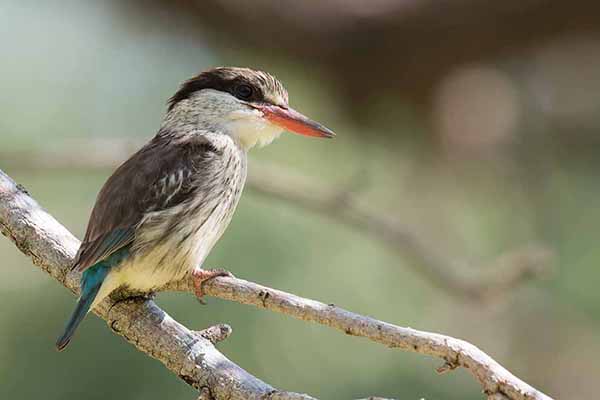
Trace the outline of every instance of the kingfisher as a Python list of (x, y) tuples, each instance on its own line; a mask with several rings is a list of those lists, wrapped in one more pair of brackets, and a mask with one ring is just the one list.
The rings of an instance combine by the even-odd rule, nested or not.
[(114, 291), (121, 288), (137, 293), (151, 293), (170, 282), (182, 279), (188, 274), (192, 276), (196, 294), (201, 300), (203, 283), (217, 276), (231, 275), (226, 271), (201, 269), (203, 262), (230, 222), (241, 195), (247, 172), (247, 153), (252, 147), (268, 145), (285, 130), (307, 136), (329, 138), (335, 137), (334, 132), (291, 108), (288, 104), (288, 94), (281, 82), (268, 73), (254, 69), (234, 67), (220, 67), (207, 70), (184, 82), (168, 102), (167, 110), (157, 134), (118, 168), (108, 179), (98, 194), (84, 237), (71, 269), (81, 272), (80, 295), (76, 307), (56, 345), (58, 350), (64, 349), (88, 312)]

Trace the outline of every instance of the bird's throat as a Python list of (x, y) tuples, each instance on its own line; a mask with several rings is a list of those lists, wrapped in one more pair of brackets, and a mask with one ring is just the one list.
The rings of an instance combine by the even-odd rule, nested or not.
[(277, 126), (264, 119), (261, 112), (254, 110), (252, 113), (244, 112), (238, 117), (235, 113), (230, 114), (230, 118), (224, 127), (226, 131), (243, 149), (248, 150), (258, 145), (261, 147), (269, 144), (274, 140), (279, 137), (283, 130)]

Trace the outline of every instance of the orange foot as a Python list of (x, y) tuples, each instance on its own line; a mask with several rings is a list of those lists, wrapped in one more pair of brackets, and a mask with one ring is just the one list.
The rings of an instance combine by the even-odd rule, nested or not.
[(214, 269), (206, 270), (199, 268), (195, 268), (192, 273), (192, 277), (194, 285), (195, 290), (195, 294), (200, 303), (206, 304), (203, 298), (205, 294), (203, 291), (203, 284), (207, 281), (216, 277), (235, 277), (229, 271), (222, 269)]

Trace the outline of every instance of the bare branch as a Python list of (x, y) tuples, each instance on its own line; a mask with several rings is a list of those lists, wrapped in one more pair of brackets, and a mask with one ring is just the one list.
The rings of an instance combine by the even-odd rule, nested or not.
[[(412, 261), (407, 264), (435, 285), (448, 293), (467, 300), (482, 302), (493, 300), (526, 281), (550, 274), (554, 253), (543, 245), (527, 245), (504, 254), (490, 264), (479, 268), (467, 268), (464, 261), (450, 262), (444, 257), (435, 253), (433, 246), (422, 238), (410, 227), (403, 225), (388, 214), (365, 205), (356, 199), (356, 181), (349, 187), (331, 188), (282, 168), (253, 161), (247, 185), (250, 190), (259, 194), (288, 202), (345, 224), (370, 235)], [(76, 147), (87, 148), (100, 147), (109, 151), (91, 153), (84, 158), (60, 148), (55, 151), (1, 154), (1, 158), (9, 163), (20, 167), (41, 168), (114, 168), (138, 147), (138, 143), (118, 140), (104, 140), (86, 141)]]
[[(514, 400), (551, 400), (546, 395), (517, 378), (486, 354), (470, 343), (447, 336), (401, 327), (348, 311), (331, 304), (329, 305), (235, 278), (217, 278), (206, 283), (205, 290), (210, 295), (290, 315), (298, 319), (315, 322), (340, 330), (347, 334), (364, 337), (392, 348), (398, 348), (443, 359), (445, 370), (461, 367), (468, 369), (479, 382), (489, 399), (504, 398)], [(269, 385), (254, 377), (223, 356), (208, 339), (186, 328), (174, 320), (152, 301), (145, 298), (132, 298), (119, 301), (109, 299), (93, 311), (106, 321), (113, 331), (124, 337), (141, 351), (157, 359), (189, 384), (200, 390), (208, 389), (214, 399), (312, 399), (306, 395), (277, 391)], [(79, 244), (78, 240), (35, 202), (25, 191), (0, 170), (0, 230), (16, 244), (18, 248), (38, 265), (74, 293), (78, 291), (78, 274), (68, 271)], [(168, 289), (194, 292), (191, 278), (171, 285)]]
[[(391, 348), (396, 348), (441, 358), (445, 364), (437, 370), (441, 373), (460, 367), (468, 369), (479, 382), (488, 397), (499, 394), (505, 395), (509, 399), (520, 400), (546, 399), (550, 398), (533, 388), (513, 375), (489, 356), (473, 345), (462, 340), (439, 334), (420, 331), (395, 325), (348, 311), (333, 304), (326, 304), (240, 279), (220, 277), (206, 282), (204, 288), (207, 295), (254, 306), (289, 315), (301, 320), (314, 322), (337, 329), (349, 335), (363, 337)], [(194, 292), (192, 278), (169, 285), (164, 289)]]

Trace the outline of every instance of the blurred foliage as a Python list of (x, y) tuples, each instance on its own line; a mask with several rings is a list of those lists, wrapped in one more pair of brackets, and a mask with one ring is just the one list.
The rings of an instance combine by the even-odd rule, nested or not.
[[(598, 172), (600, 165), (597, 130), (600, 126), (600, 37), (592, 35), (562, 36), (529, 50), (454, 68), (437, 81), (426, 110), (392, 89), (371, 100), (365, 115), (354, 119), (357, 112), (329, 90), (336, 77), (312, 68), (309, 61), (290, 60), (221, 41), (215, 44), (197, 32), (197, 21), (166, 7), (146, 21), (119, 2), (48, 1), (44, 3), (10, 0), (0, 4), (3, 89), (0, 93), (0, 144), (3, 152), (64, 146), (83, 155), (104, 150), (77, 148), (75, 139), (97, 137), (149, 138), (157, 130), (165, 102), (181, 81), (206, 67), (224, 64), (258, 66), (274, 73), (287, 85), (293, 106), (336, 130), (340, 137), (327, 143), (289, 136), (251, 155), (290, 167), (335, 186), (358, 174), (367, 173), (360, 195), (374, 207), (391, 214), (427, 237), (433, 249), (452, 259), (472, 260), (472, 268), (528, 241), (543, 241), (560, 255), (556, 273), (548, 280), (534, 282), (513, 292), (492, 306), (465, 303), (437, 290), (405, 264), (405, 260), (371, 237), (287, 204), (246, 193), (230, 227), (205, 264), (225, 267), (240, 277), (327, 302), (405, 326), (459, 336), (479, 346), (522, 379), (557, 398), (594, 397), (600, 368), (600, 312), (598, 227), (600, 223)], [(160, 294), (158, 303), (187, 327), (199, 329), (217, 322), (231, 323), (234, 334), (218, 348), (244, 368), (275, 386), (328, 399), (356, 398), (375, 394), (404, 399), (480, 399), (479, 387), (463, 370), (437, 377), (437, 361), (392, 350), (318, 326), (232, 303), (211, 299), (205, 308), (188, 295)], [(0, 398), (94, 399), (119, 397), (131, 399), (192, 398), (193, 391), (158, 364), (110, 333), (100, 320), (90, 315), (67, 352), (56, 354), (53, 344), (75, 302), (70, 294), (35, 268), (5, 239), (0, 242), (3, 265), (0, 275)], [(21, 183), (55, 217), (81, 238), (97, 192), (111, 170), (24, 170), (0, 159), (0, 167)]]

